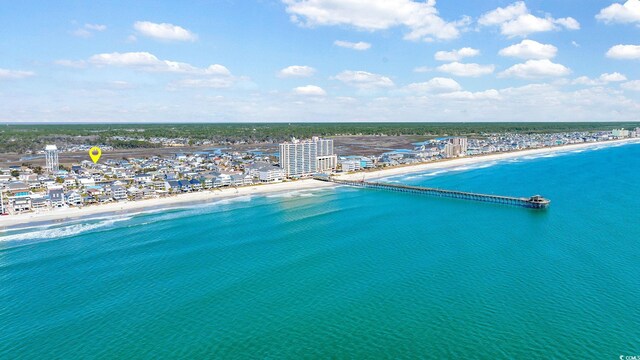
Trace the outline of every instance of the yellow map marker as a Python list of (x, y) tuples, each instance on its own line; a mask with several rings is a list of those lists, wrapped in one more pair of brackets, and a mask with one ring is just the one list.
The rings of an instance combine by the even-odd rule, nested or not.
[(99, 160), (101, 156), (101, 149), (98, 147), (93, 147), (89, 150), (89, 154), (94, 163), (97, 163)]

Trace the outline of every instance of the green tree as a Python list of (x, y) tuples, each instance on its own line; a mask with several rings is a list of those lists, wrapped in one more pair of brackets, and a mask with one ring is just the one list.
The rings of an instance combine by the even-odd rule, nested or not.
[(17, 178), (20, 174), (21, 173), (17, 170), (12, 170), (11, 172), (11, 176), (15, 177)]

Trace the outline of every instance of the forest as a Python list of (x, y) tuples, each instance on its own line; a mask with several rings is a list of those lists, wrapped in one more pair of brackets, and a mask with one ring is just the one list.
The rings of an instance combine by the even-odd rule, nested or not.
[[(462, 135), (467, 136), (481, 136), (485, 134), (510, 132), (529, 133), (541, 133), (608, 130), (615, 128), (634, 128), (640, 126), (640, 122), (569, 122), (551, 123), (547, 122), (445, 123), (399, 123), (195, 123), (173, 124), (40, 124), (27, 125), (7, 124), (0, 125), (0, 153), (22, 153), (40, 150), (48, 143), (54, 143), (60, 145), (102, 144), (121, 149), (134, 148), (149, 148), (161, 146), (147, 141), (152, 138), (174, 138), (187, 139), (191, 142), (208, 140), (215, 144), (254, 143), (274, 143), (288, 140), (292, 138), (308, 138), (312, 136), (395, 136), (399, 135), (444, 136)], [(113, 137), (142, 138), (146, 140), (120, 140)]]

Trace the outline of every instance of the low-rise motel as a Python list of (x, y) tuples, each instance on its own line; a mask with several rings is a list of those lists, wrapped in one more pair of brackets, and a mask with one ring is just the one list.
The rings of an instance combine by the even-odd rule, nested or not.
[[(640, 127), (633, 130), (618, 129), (600, 132), (581, 132), (538, 134), (526, 134), (510, 133), (488, 134), (481, 138), (450, 137), (434, 139), (414, 144), (414, 149), (401, 149), (380, 154), (376, 156), (360, 156), (356, 154), (338, 156), (334, 150), (334, 140), (315, 137), (304, 140), (293, 139), (279, 145), (279, 154), (270, 155), (248, 152), (197, 151), (189, 154), (179, 153), (164, 157), (132, 158), (118, 160), (92, 161), (86, 160), (76, 164), (59, 165), (59, 153), (89, 151), (93, 145), (75, 146), (65, 149), (52, 144), (45, 147), (42, 152), (46, 161), (45, 168), (26, 166), (12, 166), (0, 169), (0, 214), (18, 214), (28, 212), (54, 211), (61, 208), (89, 206), (105, 203), (163, 197), (188, 192), (209, 191), (224, 187), (236, 187), (294, 180), (312, 176), (319, 173), (352, 172), (398, 165), (423, 163), (451, 158), (572, 144), (595, 142), (634, 137), (640, 137)], [(168, 148), (186, 139), (153, 139), (158, 142), (167, 141)], [(102, 151), (111, 151), (110, 147), (103, 147)]]

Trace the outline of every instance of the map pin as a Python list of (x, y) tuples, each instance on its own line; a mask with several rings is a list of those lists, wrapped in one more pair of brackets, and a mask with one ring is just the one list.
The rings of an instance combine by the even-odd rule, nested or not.
[(94, 163), (97, 163), (99, 160), (101, 156), (101, 149), (98, 147), (93, 147), (89, 150), (89, 154)]

